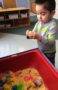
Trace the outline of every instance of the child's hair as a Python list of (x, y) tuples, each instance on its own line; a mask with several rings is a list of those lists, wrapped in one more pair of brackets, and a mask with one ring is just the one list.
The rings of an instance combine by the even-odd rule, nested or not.
[(41, 4), (42, 5), (43, 4), (45, 9), (46, 9), (51, 12), (51, 11), (55, 10), (56, 4), (55, 0), (35, 0), (36, 5), (37, 4)]

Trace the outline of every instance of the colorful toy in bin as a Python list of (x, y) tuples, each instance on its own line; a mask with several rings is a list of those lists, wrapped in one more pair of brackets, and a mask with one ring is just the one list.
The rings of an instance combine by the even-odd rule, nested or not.
[[(12, 90), (18, 90), (17, 87), (17, 85), (13, 85), (15, 86), (12, 86)], [(21, 90), (20, 88), (19, 90)]]
[(3, 87), (4, 83), (1, 79), (0, 82), (0, 87)]
[(31, 76), (25, 76), (24, 79), (26, 81), (33, 80), (33, 77)]
[[(12, 72), (11, 71), (5, 72), (3, 76), (1, 78), (0, 83), (0, 87), (4, 89), (5, 90), (39, 90), (37, 89), (43, 90), (48, 90), (43, 81), (41, 77), (37, 71), (38, 70), (36, 70), (32, 68), (29, 68), (19, 71), (19, 75), (17, 76)], [(44, 88), (45, 88), (46, 89), (44, 89)]]
[[(12, 87), (17, 85), (17, 90), (18, 88), (18, 84), (19, 86), (19, 88), (23, 89), (22, 88), (24, 89), (22, 90), (30, 89), (31, 87), (31, 90), (36, 90), (35, 87), (38, 88), (38, 87), (40, 88), (42, 83), (42, 88), (44, 89), (41, 89), (41, 90), (45, 89), (43, 90), (47, 90), (47, 89), (48, 88), (48, 90), (54, 90), (58, 90), (58, 73), (57, 71), (49, 61), (50, 60), (48, 60), (42, 55), (41, 50), (40, 52), (37, 48), (36, 50), (32, 50), (20, 53), (15, 56), (11, 57), (13, 56), (10, 56), (3, 58), (0, 59), (0, 72), (1, 74), (2, 73), (1, 75), (0, 73), (0, 78), (2, 75), (3, 77), (3, 72), (5, 73), (5, 72), (9, 70), (13, 73), (14, 77), (12, 80), (14, 80), (14, 82), (12, 82), (10, 89), (7, 90), (13, 89), (12, 88)], [(28, 77), (31, 76), (33, 77), (33, 80), (31, 79), (24, 80), (24, 76), (25, 78), (27, 75)], [(9, 83), (6, 84), (6, 82), (3, 86), (3, 89), (1, 86), (0, 88), (2, 88), (3, 90), (5, 84), (5, 86), (9, 85)], [(35, 73), (33, 69), (31, 70), (30, 68), (32, 68), (36, 69)], [(41, 75), (42, 77), (43, 78), (39, 77), (39, 78), (37, 77)], [(45, 87), (44, 86), (48, 87), (46, 89)], [(20, 85), (20, 83), (22, 84), (24, 85)], [(38, 75), (37, 72), (36, 71), (38, 71)], [(37, 85), (40, 84), (39, 86)], [(1, 81), (1, 77), (0, 79)], [(15, 81), (14, 79), (15, 77)], [(44, 85), (43, 83), (44, 81)]]
[(4, 90), (4, 88), (2, 87), (0, 87), (0, 90)]
[(23, 90), (23, 83), (19, 83), (17, 86), (17, 90)]

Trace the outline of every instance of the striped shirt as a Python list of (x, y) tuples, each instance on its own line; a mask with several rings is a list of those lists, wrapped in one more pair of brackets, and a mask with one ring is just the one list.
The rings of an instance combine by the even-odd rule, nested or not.
[(42, 23), (38, 21), (35, 25), (34, 29), (32, 30), (34, 31), (38, 34), (42, 36), (42, 40), (41, 41), (37, 40), (38, 46), (39, 49), (45, 53), (52, 53), (56, 51), (56, 49), (55, 45), (56, 47), (55, 42), (55, 38), (57, 29), (57, 25), (56, 24), (55, 19), (53, 19), (47, 23), (43, 24)]

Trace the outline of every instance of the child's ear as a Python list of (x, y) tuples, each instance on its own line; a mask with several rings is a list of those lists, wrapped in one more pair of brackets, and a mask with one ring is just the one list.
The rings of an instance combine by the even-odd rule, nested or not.
[(51, 13), (51, 16), (54, 16), (55, 12), (55, 11), (54, 9)]

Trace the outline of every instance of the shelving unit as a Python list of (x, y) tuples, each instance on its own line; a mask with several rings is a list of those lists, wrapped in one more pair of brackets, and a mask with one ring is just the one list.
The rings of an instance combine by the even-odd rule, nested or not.
[(12, 8), (4, 9), (0, 10), (0, 29), (8, 29), (20, 27), (25, 26), (29, 26), (30, 24), (30, 19), (29, 12), (29, 8), (25, 8), (21, 7), (23, 8)]

